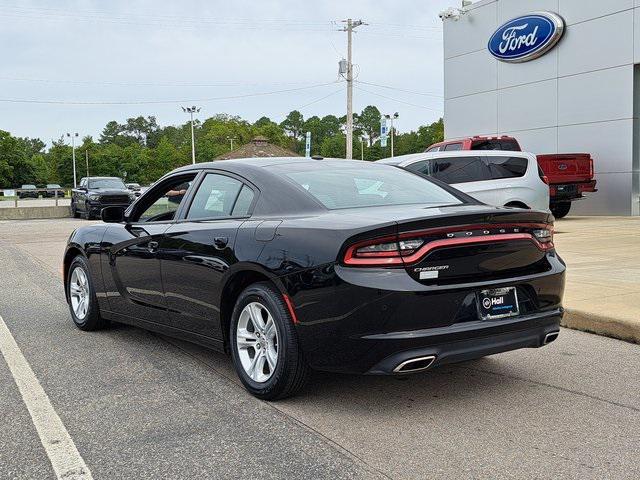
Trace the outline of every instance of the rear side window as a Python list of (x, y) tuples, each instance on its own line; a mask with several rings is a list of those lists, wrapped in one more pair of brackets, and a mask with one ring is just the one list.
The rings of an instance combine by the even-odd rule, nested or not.
[(462, 150), (462, 143), (453, 143), (446, 145), (444, 148), (445, 151), (457, 151)]
[(426, 150), (426, 152), (436, 152), (440, 150), (440, 147), (438, 146), (433, 146), (435, 147), (431, 147)]
[(491, 173), (491, 179), (515, 178), (524, 176), (527, 170), (528, 163), (528, 159), (523, 157), (490, 157), (485, 158), (486, 163)]
[(432, 176), (439, 180), (449, 184), (455, 184), (482, 181), (491, 179), (491, 174), (489, 168), (481, 157), (451, 157), (447, 158), (440, 158), (432, 160)]
[[(199, 186), (187, 215), (187, 219), (196, 219), (220, 217), (230, 217), (235, 209), (236, 202), (243, 187), (243, 183), (238, 180), (224, 175), (216, 174), (207, 174)], [(245, 192), (243, 201), (246, 205), (246, 198), (247, 194)], [(251, 199), (253, 194), (251, 191)]]

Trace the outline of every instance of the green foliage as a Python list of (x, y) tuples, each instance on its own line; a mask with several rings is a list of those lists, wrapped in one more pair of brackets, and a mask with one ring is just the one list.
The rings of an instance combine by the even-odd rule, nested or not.
[[(153, 116), (138, 116), (121, 123), (112, 120), (106, 124), (96, 143), (90, 136), (82, 138), (82, 143), (76, 145), (76, 164), (78, 180), (87, 174), (86, 156), (88, 153), (89, 175), (120, 176), (128, 181), (146, 184), (153, 182), (172, 169), (191, 163), (191, 130), (189, 121), (181, 125), (161, 127)], [(299, 111), (291, 111), (279, 125), (265, 116), (252, 124), (236, 116), (220, 113), (201, 122), (193, 121), (197, 162), (209, 162), (230, 150), (231, 138), (236, 149), (259, 135), (266, 137), (271, 143), (304, 154), (306, 132), (311, 132), (311, 154), (344, 159), (346, 149), (344, 131), (346, 118), (332, 115), (304, 117)], [(73, 185), (72, 148), (65, 141), (65, 136), (53, 141), (48, 150), (40, 139), (14, 137), (8, 132), (0, 130), (0, 187), (16, 187), (26, 183), (44, 184), (57, 183), (67, 186)], [(375, 106), (368, 106), (354, 116), (354, 157), (371, 161), (390, 156), (390, 146), (383, 148), (379, 146), (380, 112)], [(444, 126), (441, 120), (421, 127), (416, 130), (394, 136), (395, 155), (424, 151), (430, 144), (443, 140)], [(370, 138), (362, 144), (360, 138), (363, 132)]]

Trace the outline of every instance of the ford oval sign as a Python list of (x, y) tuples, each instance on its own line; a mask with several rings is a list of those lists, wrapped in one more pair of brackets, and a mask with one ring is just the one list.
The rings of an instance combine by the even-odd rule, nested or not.
[(564, 21), (559, 15), (548, 12), (536, 12), (512, 19), (498, 28), (489, 40), (488, 47), (491, 54), (501, 61), (515, 63), (528, 61), (539, 57), (551, 49), (562, 37), (565, 27)]

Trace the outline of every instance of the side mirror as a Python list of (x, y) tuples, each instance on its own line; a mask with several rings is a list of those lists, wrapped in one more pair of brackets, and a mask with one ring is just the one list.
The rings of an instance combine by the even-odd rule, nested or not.
[(120, 223), (124, 221), (125, 217), (125, 208), (120, 206), (109, 206), (102, 209), (101, 214), (102, 221), (106, 223)]

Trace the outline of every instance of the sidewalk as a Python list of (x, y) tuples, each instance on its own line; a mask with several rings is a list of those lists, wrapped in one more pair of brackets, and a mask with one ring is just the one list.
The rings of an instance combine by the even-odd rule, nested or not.
[(557, 251), (567, 264), (567, 281), (564, 299), (566, 311), (563, 325), (568, 327), (640, 343), (640, 217), (569, 217), (555, 221), (555, 242)]

